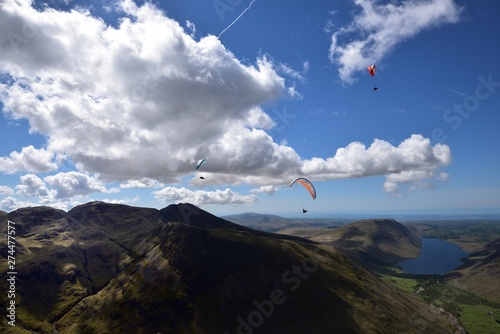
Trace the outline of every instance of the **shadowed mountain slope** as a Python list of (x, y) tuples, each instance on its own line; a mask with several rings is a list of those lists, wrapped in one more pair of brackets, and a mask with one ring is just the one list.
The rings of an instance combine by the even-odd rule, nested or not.
[(453, 271), (447, 274), (445, 278), (449, 279), (450, 283), (458, 288), (478, 295), (493, 302), (500, 303), (500, 239), (489, 243), (480, 251), (470, 254), (465, 263)]
[(335, 229), (324, 229), (313, 235), (308, 238), (317, 242), (330, 244), (337, 248), (341, 249), (352, 255), (361, 257), (362, 259), (370, 261), (378, 261), (390, 264), (395, 264), (405, 259), (417, 257), (419, 254), (421, 246), (421, 241), (417, 233), (409, 229), (403, 225), (392, 219), (371, 219), (354, 222)]
[[(15, 221), (18, 229), (18, 266), (16, 328), (18, 332), (61, 333), (354, 333), (420, 333), (415, 319), (428, 324), (428, 333), (446, 333), (451, 331), (443, 318), (419, 300), (385, 284), (372, 274), (358, 266), (343, 254), (328, 246), (322, 246), (296, 238), (256, 231), (225, 221), (189, 204), (175, 205), (159, 210), (93, 202), (75, 208), (67, 213), (49, 208), (28, 208), (15, 211), (1, 218), (4, 227), (7, 219)], [(3, 263), (0, 272), (2, 288), (6, 288), (6, 267)], [(5, 309), (7, 301), (6, 296), (0, 296), (1, 307)], [(2, 319), (0, 330), (7, 328), (6, 320)]]

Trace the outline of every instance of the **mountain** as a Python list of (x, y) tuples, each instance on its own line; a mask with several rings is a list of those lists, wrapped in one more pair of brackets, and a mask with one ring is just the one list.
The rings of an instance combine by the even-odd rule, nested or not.
[(391, 264), (395, 264), (405, 259), (417, 257), (420, 253), (421, 241), (417, 233), (412, 229), (406, 227), (393, 219), (368, 219), (351, 223), (335, 229), (323, 229), (312, 235), (308, 236), (309, 239), (318, 242), (331, 245), (346, 252), (351, 255), (369, 261), (381, 262)]
[(313, 241), (296, 236), (284, 235), (279, 235), (260, 230), (249, 228), (229, 221), (211, 214), (191, 204), (186, 204), (182, 203), (177, 205), (172, 205), (160, 210), (170, 221), (177, 221), (192, 226), (209, 229), (218, 228), (227, 228), (251, 233), (260, 236), (276, 238), (280, 238), (308, 243), (314, 243)]
[(249, 212), (244, 213), (225, 216), (221, 217), (232, 222), (249, 227), (260, 230), (269, 231), (273, 232), (277, 230), (285, 227), (303, 225), (299, 223), (299, 224), (292, 219), (280, 217), (280, 216), (268, 214), (261, 214)]
[(222, 218), (238, 224), (259, 230), (274, 232), (281, 230), (293, 228), (314, 228), (325, 227), (340, 226), (344, 224), (344, 223), (337, 220), (314, 218), (286, 218), (276, 215), (247, 212), (239, 214), (223, 216)]
[[(305, 239), (253, 230), (219, 218), (190, 204), (171, 205), (161, 210), (95, 202), (74, 207), (68, 212), (45, 207), (19, 209), (0, 217), (4, 233), (7, 220), (14, 222), (16, 227), (16, 329), (18, 333), (304, 333), (421, 333), (421, 323), (426, 325), (426, 333), (448, 333), (453, 332), (446, 319), (414, 296), (387, 285), (373, 274), (357, 265), (342, 253), (329, 246), (321, 245)], [(0, 289), (8, 291), (7, 268), (3, 262), (0, 268)], [(5, 310), (9, 302), (5, 293), (0, 298), (0, 307)], [(0, 331), (5, 332), (9, 326), (5, 317), (1, 320)], [(7, 249), (6, 240), (0, 240), (0, 248)]]
[(458, 288), (475, 294), (493, 302), (500, 303), (500, 287), (499, 283), (500, 271), (500, 238), (489, 243), (481, 250), (470, 254), (462, 265), (446, 275), (450, 283)]

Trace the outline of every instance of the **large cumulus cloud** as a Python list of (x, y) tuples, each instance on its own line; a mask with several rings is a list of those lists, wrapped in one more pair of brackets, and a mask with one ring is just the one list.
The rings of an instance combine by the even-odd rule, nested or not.
[[(260, 106), (291, 93), (283, 77), (278, 74), (281, 65), (265, 56), (259, 56), (252, 64), (239, 61), (214, 35), (196, 40), (177, 23), (152, 4), (147, 3), (140, 7), (130, 0), (120, 2), (121, 18), (118, 25), (112, 27), (83, 9), (63, 12), (51, 9), (35, 10), (29, 0), (6, 0), (0, 8), (0, 51), (0, 97), (6, 117), (29, 120), (30, 130), (43, 135), (48, 139), (44, 148), (27, 147), (0, 159), (7, 164), (0, 172), (7, 173), (56, 171), (59, 162), (65, 159), (76, 166), (77, 171), (46, 176), (42, 179), (28, 173), (16, 192), (27, 195), (43, 194), (53, 199), (85, 195), (91, 192), (109, 192), (103, 182), (110, 181), (120, 182), (123, 188), (150, 187), (177, 182), (193, 171), (194, 162), (201, 157), (210, 162), (203, 166), (203, 172), (210, 174), (203, 185), (230, 185), (247, 184), (255, 187), (254, 192), (271, 193), (295, 176), (305, 175), (314, 180), (324, 180), (372, 175), (388, 175), (386, 190), (396, 189), (398, 182), (420, 181), (433, 175), (434, 171), (450, 162), (451, 154), (447, 145), (430, 145), (429, 140), (419, 135), (412, 136), (397, 146), (377, 139), (367, 148), (362, 143), (354, 143), (339, 149), (333, 157), (304, 160), (287, 143), (275, 143), (271, 135), (275, 122)], [(198, 200), (202, 203), (254, 203), (255, 195), (242, 195), (229, 190), (206, 192), (168, 186), (154, 193), (157, 199)], [(202, 185), (195, 176), (190, 186)]]
[(125, 16), (117, 28), (108, 26), (87, 12), (35, 11), (28, 3), (8, 1), (0, 12), (1, 31), (8, 31), (0, 42), (4, 51), (0, 56), (1, 69), (14, 79), (2, 85), (2, 101), (10, 117), (29, 119), (31, 130), (48, 136), (47, 149), (51, 152), (68, 155), (80, 170), (96, 173), (109, 180), (130, 180), (139, 176), (158, 179), (164, 182), (176, 181), (179, 175), (191, 168), (190, 162), (207, 142), (216, 147), (226, 140), (228, 129), (272, 126), (272, 121), (258, 106), (264, 102), (276, 99), (285, 92), (284, 80), (275, 72), (270, 62), (264, 57), (258, 58), (254, 64), (244, 65), (212, 35), (196, 41), (176, 22), (167, 17), (150, 3), (138, 8), (132, 1), (124, 1), (121, 6)]

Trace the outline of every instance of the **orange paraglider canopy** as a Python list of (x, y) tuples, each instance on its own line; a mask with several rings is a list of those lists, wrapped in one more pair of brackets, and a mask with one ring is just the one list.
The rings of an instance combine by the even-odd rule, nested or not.
[(313, 185), (308, 179), (304, 178), (301, 177), (294, 180), (290, 183), (290, 187), (294, 185), (292, 184), (299, 183), (305, 187), (310, 194), (313, 199), (317, 198), (316, 197), (316, 191)]

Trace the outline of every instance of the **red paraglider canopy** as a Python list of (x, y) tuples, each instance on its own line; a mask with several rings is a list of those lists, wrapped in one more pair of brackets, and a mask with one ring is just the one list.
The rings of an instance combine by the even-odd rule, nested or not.
[(368, 67), (368, 70), (371, 76), (374, 76), (376, 71), (376, 66), (374, 65), (372, 65)]

